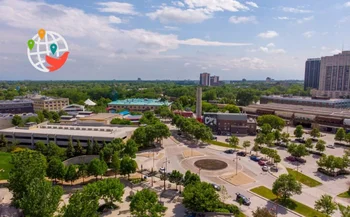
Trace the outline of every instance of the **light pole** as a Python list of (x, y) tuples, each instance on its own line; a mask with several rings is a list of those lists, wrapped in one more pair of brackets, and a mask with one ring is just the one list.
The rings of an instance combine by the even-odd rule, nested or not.
[(163, 167), (165, 162), (165, 171), (163, 175), (164, 177), (163, 176), (164, 182), (164, 192), (166, 189), (166, 185), (167, 171), (167, 164), (171, 162), (167, 160), (169, 159), (166, 158), (166, 160), (163, 164)]

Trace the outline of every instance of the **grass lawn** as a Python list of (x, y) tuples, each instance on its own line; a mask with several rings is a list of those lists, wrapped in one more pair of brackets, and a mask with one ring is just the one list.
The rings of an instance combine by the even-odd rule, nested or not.
[(311, 178), (305, 175), (290, 168), (287, 168), (288, 173), (292, 175), (296, 178), (296, 180), (310, 187), (314, 187), (323, 184), (319, 182), (318, 181)]
[(347, 192), (344, 192), (338, 195), (338, 197), (346, 198), (350, 198), (350, 194), (349, 191), (345, 191)]
[[(317, 211), (312, 208), (298, 202), (292, 199), (291, 199), (284, 203), (283, 203), (280, 201), (278, 201), (279, 204), (288, 208), (298, 213), (307, 217), (325, 217), (325, 215)], [(263, 186), (260, 186), (250, 190), (253, 192), (270, 200), (275, 202), (277, 198), (276, 195), (273, 194), (271, 190)]]
[(6, 152), (0, 152), (0, 171), (1, 169), (0, 176), (0, 180), (4, 180), (8, 179), (8, 175), (10, 170), (12, 167), (11, 163), (10, 165), (11, 158), (11, 154)]
[(208, 143), (210, 143), (210, 144), (219, 146), (223, 147), (232, 148), (241, 149), (243, 148), (238, 146), (234, 147), (230, 145), (230, 144), (218, 141), (213, 140), (209, 140)]

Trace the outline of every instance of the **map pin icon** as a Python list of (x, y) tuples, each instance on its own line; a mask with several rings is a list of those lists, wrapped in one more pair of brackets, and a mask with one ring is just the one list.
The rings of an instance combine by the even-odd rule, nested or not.
[(32, 50), (34, 46), (35, 43), (34, 40), (30, 39), (31, 40), (28, 40), (27, 44), (29, 49)]
[(55, 55), (55, 53), (57, 49), (57, 45), (56, 44), (52, 44), (50, 45), (50, 49), (53, 55), (54, 53)]
[(38, 32), (38, 34), (41, 40), (42, 39), (43, 39), (46, 33), (47, 32), (43, 29), (40, 29)]

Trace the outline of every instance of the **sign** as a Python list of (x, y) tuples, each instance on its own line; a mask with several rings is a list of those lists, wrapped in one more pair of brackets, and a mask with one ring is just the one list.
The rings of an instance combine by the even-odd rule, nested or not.
[(217, 121), (216, 117), (212, 117), (206, 116), (204, 119), (204, 123), (207, 125), (217, 125)]

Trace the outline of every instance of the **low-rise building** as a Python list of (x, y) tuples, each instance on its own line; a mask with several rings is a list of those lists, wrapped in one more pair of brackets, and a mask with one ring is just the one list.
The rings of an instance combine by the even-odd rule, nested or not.
[(194, 113), (191, 111), (187, 111), (175, 110), (172, 112), (176, 115), (178, 115), (188, 118), (192, 118), (194, 117)]
[(0, 113), (18, 114), (25, 113), (34, 113), (34, 110), (33, 101), (26, 99), (17, 99), (13, 100), (1, 100), (0, 103)]
[(85, 107), (82, 105), (75, 104), (71, 104), (69, 105), (64, 107), (61, 109), (71, 115), (75, 115), (79, 113), (77, 112), (80, 112), (85, 111)]
[(65, 107), (69, 105), (69, 99), (67, 98), (59, 98), (43, 96), (39, 95), (36, 95), (31, 98), (34, 104), (34, 111), (40, 111), (45, 109), (49, 111), (59, 111), (63, 109)]
[(143, 111), (154, 110), (160, 107), (161, 106), (166, 106), (170, 107), (171, 103), (167, 101), (163, 101), (160, 99), (138, 99), (133, 99), (117, 100), (110, 103), (108, 103), (108, 106), (107, 110), (111, 113), (115, 113), (119, 110), (124, 110), (126, 109), (132, 111)]
[(203, 120), (204, 124), (212, 129), (212, 132), (218, 135), (256, 135), (256, 121), (252, 118), (248, 118), (247, 114), (239, 113), (211, 113), (207, 112), (209, 113), (204, 113)]
[(74, 144), (79, 140), (82, 146), (87, 146), (88, 141), (95, 142), (95, 141), (102, 145), (105, 142), (109, 142), (117, 138), (125, 139), (129, 138), (132, 134), (136, 127), (103, 127), (81, 126), (45, 125), (40, 126), (36, 124), (35, 126), (25, 127), (14, 127), (0, 130), (0, 134), (3, 134), (9, 142), (17, 142), (21, 145), (27, 145), (34, 146), (36, 142), (40, 141), (46, 144), (50, 142), (54, 142), (58, 145), (63, 147), (68, 145), (68, 141), (72, 140)]
[[(15, 115), (13, 114), (0, 114), (0, 129), (3, 129), (13, 127), (12, 120)], [(29, 113), (26, 113), (22, 114), (15, 114), (21, 117), (23, 121), (24, 122), (27, 118), (32, 117), (37, 117), (37, 114)]]
[(99, 114), (95, 114), (83, 117), (78, 118), (77, 124), (82, 125), (100, 126), (101, 125), (109, 125), (112, 119), (113, 120), (115, 118), (122, 118), (122, 116), (118, 114), (110, 113), (97, 113)]
[(287, 96), (280, 96), (275, 95), (271, 96), (261, 96), (260, 100), (260, 104), (274, 103), (283, 104), (299, 105), (310, 106), (320, 107), (337, 108), (349, 108), (350, 106), (350, 99), (331, 99), (327, 98), (319, 99), (307, 97), (303, 97), (297, 96), (299, 97)]

